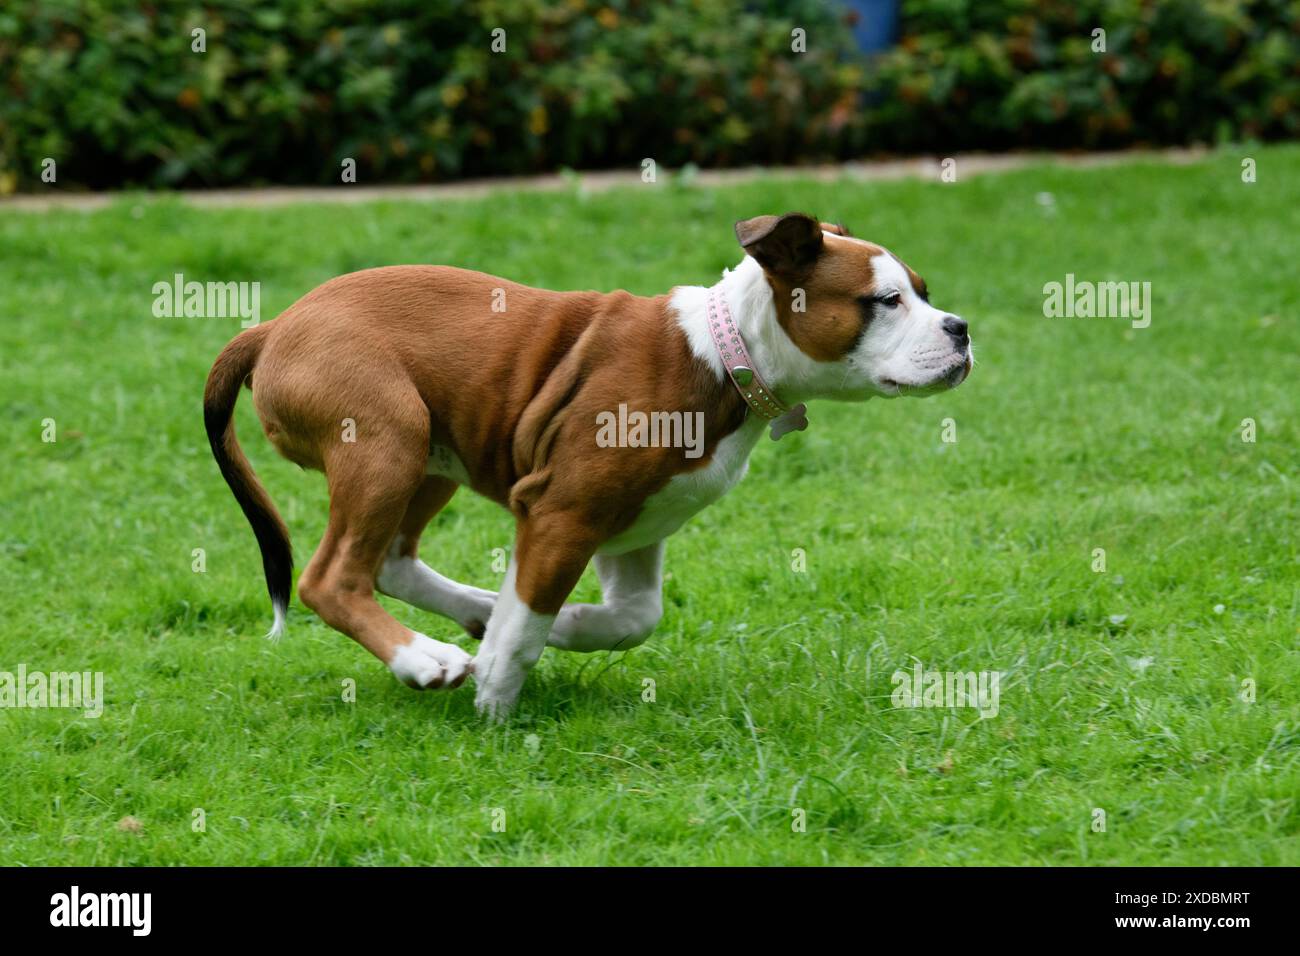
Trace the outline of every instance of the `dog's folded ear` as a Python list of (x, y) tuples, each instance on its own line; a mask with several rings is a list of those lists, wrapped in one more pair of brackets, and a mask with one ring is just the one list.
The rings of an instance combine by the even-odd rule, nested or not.
[(822, 226), (816, 218), (800, 213), (789, 213), (782, 216), (767, 215), (737, 222), (735, 228), (737, 239), (746, 252), (771, 274), (792, 279), (802, 278), (811, 270), (822, 250), (823, 244)]

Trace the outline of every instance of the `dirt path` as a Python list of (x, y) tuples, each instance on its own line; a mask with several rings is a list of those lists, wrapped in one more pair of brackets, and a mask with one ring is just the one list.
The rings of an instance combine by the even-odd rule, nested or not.
[[(447, 184), (367, 186), (347, 183), (328, 187), (290, 187), (121, 193), (61, 193), (55, 187), (46, 192), (0, 198), (0, 211), (98, 210), (124, 197), (179, 196), (183, 202), (199, 207), (242, 207), (279, 206), (297, 203), (356, 203), (384, 200), (433, 201), (481, 197), (503, 190), (558, 191), (576, 187), (590, 193), (621, 187), (643, 185), (639, 169), (464, 180)], [(804, 166), (698, 170), (691, 180), (698, 186), (712, 186), (768, 179), (795, 179), (866, 181), (908, 178), (939, 180), (942, 160), (928, 158)], [(1067, 154), (1035, 153), (956, 155), (957, 179), (993, 172), (1012, 170), (1035, 164), (1085, 168), (1141, 161), (1186, 165), (1208, 156), (1207, 149), (1197, 147), (1149, 151), (1127, 151)], [(669, 183), (676, 171), (660, 170), (657, 186)]]

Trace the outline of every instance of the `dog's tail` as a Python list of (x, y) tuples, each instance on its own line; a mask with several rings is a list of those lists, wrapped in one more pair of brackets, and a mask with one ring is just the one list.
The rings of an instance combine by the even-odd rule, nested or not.
[(274, 612), (274, 625), (266, 637), (277, 640), (284, 631), (292, 581), (292, 554), (288, 531), (270, 498), (258, 480), (236, 439), (233, 414), (240, 387), (251, 373), (262, 350), (268, 326), (259, 325), (246, 330), (230, 342), (217, 358), (208, 377), (204, 394), (204, 422), (213, 455), (225, 480), (250, 524), (260, 547), (267, 586)]

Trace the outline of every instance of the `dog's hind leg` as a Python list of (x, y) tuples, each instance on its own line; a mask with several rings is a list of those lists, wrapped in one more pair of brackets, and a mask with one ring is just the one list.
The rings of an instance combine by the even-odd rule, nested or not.
[(418, 546), (421, 535), (428, 523), (445, 505), (458, 488), (457, 483), (446, 477), (428, 476), (411, 500), (378, 574), (377, 587), (383, 593), (412, 605), (444, 616), (456, 622), (476, 639), (482, 638), (496, 598), (496, 593), (456, 582), (439, 574), (418, 558)]
[[(662, 575), (664, 543), (659, 543), (621, 555), (597, 555), (594, 560), (604, 598), (602, 604), (566, 604), (561, 610), (546, 644), (560, 649), (584, 652), (627, 649), (645, 642), (662, 616)], [(441, 575), (418, 558), (418, 545), (424, 529), (455, 493), (459, 485), (448, 477), (428, 476), (411, 499), (377, 577), (378, 590), (405, 603), (446, 617), (458, 623), (470, 636), (481, 640), (497, 597), (495, 592), (467, 585)]]
[[(546, 646), (580, 652), (629, 649), (644, 643), (662, 618), (662, 585), (663, 541), (642, 549), (619, 555), (596, 555), (594, 562), (602, 585), (602, 604), (573, 603), (562, 606)], [(431, 489), (428, 483), (447, 480), (430, 478), (414, 499), (378, 575), (378, 589), (385, 594), (456, 621), (475, 639), (482, 637), (498, 594), (444, 577), (422, 562), (416, 553), (422, 513), (426, 523), (455, 490)]]
[(603, 603), (599, 605), (574, 603), (563, 605), (547, 642), (549, 646), (567, 650), (584, 652), (627, 649), (643, 643), (653, 631), (662, 616), (662, 580), (664, 541), (620, 555), (596, 555), (594, 561), (601, 584)]
[(409, 630), (391, 616), (374, 598), (375, 578), (411, 501), (424, 482), (424, 450), (427, 446), (427, 422), (413, 415), (410, 427), (402, 428), (397, 414), (382, 423), (360, 422), (358, 428), (365, 441), (331, 445), (323, 456), (330, 494), (330, 523), (319, 548), (299, 580), (299, 595), (330, 626), (354, 638), (388, 666), (403, 684), (421, 689), (456, 688), (472, 670), (471, 657), (460, 648)]

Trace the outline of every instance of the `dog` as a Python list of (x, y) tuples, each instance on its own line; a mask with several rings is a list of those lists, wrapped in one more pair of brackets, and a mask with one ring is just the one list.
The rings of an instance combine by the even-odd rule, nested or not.
[[(232, 415), (241, 384), (248, 386), (267, 439), (284, 458), (326, 475), (330, 504), (327, 530), (297, 583), (302, 603), (382, 660), (401, 682), (418, 689), (455, 689), (473, 673), (478, 711), (499, 721), (511, 713), (529, 671), (547, 646), (581, 652), (628, 649), (644, 642), (661, 620), (664, 541), (695, 513), (719, 499), (743, 478), (751, 452), (767, 426), (775, 437), (807, 426), (804, 401), (926, 395), (959, 386), (974, 366), (967, 321), (931, 305), (924, 281), (890, 251), (803, 213), (748, 218), (734, 227), (744, 258), (712, 287), (680, 286), (661, 296), (540, 290), (481, 273), (442, 266), (393, 266), (347, 274), (318, 286), (275, 319), (242, 332), (221, 351), (206, 382), (203, 418), (215, 460), (258, 539), (275, 618), (271, 638), (283, 632), (293, 575), (289, 533), (236, 441)], [(507, 508), (516, 520), (514, 545), (500, 594), (449, 580), (420, 560), (418, 548), (424, 528), (462, 485)], [(376, 601), (375, 591), (451, 619), (481, 643), (476, 655), (403, 626)], [(594, 560), (603, 595), (601, 604), (565, 603), (585, 568)], [(669, 441), (645, 441), (644, 429), (626, 429), (627, 408), (664, 425)], [(676, 441), (684, 415), (701, 425), (693, 456)], [(607, 426), (616, 410), (623, 416), (616, 442)]]

